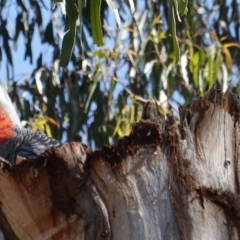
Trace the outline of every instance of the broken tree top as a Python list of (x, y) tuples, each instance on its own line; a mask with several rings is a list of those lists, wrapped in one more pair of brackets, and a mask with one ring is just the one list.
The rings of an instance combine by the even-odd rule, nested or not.
[(7, 239), (145, 239), (240, 239), (240, 202), (239, 193), (240, 189), (239, 130), (239, 99), (229, 90), (223, 94), (217, 95), (213, 88), (204, 97), (194, 101), (190, 107), (183, 107), (179, 109), (180, 118), (178, 122), (171, 115), (164, 117), (156, 103), (150, 101), (145, 105), (142, 120), (133, 124), (131, 134), (121, 139), (113, 146), (103, 146), (101, 150), (93, 151), (84, 144), (74, 142), (57, 147), (50, 148), (38, 158), (26, 160), (17, 165), (11, 165), (2, 159), (1, 164), (2, 170), (0, 175), (1, 227), (3, 233)]

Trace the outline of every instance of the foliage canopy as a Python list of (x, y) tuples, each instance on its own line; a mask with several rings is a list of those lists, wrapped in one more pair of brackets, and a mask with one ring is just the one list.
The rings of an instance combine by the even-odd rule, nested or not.
[[(143, 103), (148, 99), (154, 98), (161, 103), (165, 112), (175, 111), (180, 104), (189, 104), (194, 98), (202, 94), (217, 81), (224, 91), (231, 80), (234, 86), (238, 86), (239, 64), (240, 64), (239, 37), (239, 1), (235, 0), (225, 1), (220, 0), (200, 1), (175, 0), (163, 1), (155, 1), (147, 0), (137, 1), (93, 0), (87, 1), (75, 0), (63, 2), (52, 2), (52, 6), (47, 5), (48, 1), (22, 0), (3, 0), (0, 4), (1, 41), (0, 52), (1, 68), (7, 68), (7, 79), (0, 79), (9, 83), (13, 100), (17, 104), (22, 120), (26, 120), (33, 128), (41, 128), (49, 134), (62, 141), (83, 141), (94, 147), (99, 147), (105, 144), (114, 142), (115, 138), (128, 134), (132, 123), (138, 119), (141, 113)], [(14, 74), (15, 65), (12, 53), (21, 40), (20, 36), (24, 36), (24, 54), (23, 59), (30, 62), (34, 68), (31, 74), (27, 77), (19, 79)], [(33, 57), (34, 52), (40, 49), (40, 53), (35, 61)], [(33, 42), (36, 35), (41, 42), (38, 46)], [(48, 50), (46, 54), (46, 45)]]

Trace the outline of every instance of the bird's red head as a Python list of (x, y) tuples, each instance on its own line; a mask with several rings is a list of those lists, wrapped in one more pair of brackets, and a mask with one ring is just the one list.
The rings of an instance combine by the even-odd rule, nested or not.
[(0, 81), (0, 144), (2, 144), (6, 141), (13, 137), (15, 134), (15, 130), (14, 132), (15, 126), (20, 127), (21, 127), (21, 124), (19, 118), (11, 100), (9, 97), (7, 92), (1, 83)]
[(0, 106), (0, 144), (2, 144), (13, 137), (15, 133), (13, 124), (8, 115)]

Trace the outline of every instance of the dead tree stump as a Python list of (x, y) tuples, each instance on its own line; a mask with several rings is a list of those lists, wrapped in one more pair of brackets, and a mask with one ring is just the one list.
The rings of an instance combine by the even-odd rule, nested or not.
[(148, 102), (144, 109), (142, 120), (133, 125), (131, 134), (121, 139), (113, 146), (103, 146), (101, 150), (92, 152), (86, 145), (75, 142), (47, 150), (41, 157), (24, 161), (17, 165), (11, 166), (1, 159), (0, 184), (0, 225), (5, 238), (10, 240), (21, 239), (40, 239), (112, 239), (116, 240), (167, 239), (212, 239), (220, 240), (240, 239), (240, 139), (239, 122), (240, 104), (237, 98), (229, 91), (218, 97), (213, 89), (204, 98), (194, 101), (190, 107), (180, 108), (180, 121), (176, 122), (172, 116), (164, 117), (155, 103)]

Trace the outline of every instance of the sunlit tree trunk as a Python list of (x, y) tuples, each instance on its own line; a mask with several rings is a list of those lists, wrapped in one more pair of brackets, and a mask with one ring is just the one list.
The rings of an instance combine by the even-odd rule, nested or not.
[(219, 240), (240, 239), (240, 204), (239, 189), (240, 185), (239, 140), (239, 104), (231, 92), (217, 97), (212, 89), (205, 97), (192, 103), (191, 108), (180, 108), (180, 122), (175, 122), (174, 117), (168, 116), (165, 120), (155, 103), (147, 103), (144, 109), (143, 119), (133, 125), (131, 135), (119, 140), (115, 146), (105, 146), (100, 150), (93, 152), (85, 145), (78, 143), (70, 143), (57, 148), (50, 149), (37, 159), (27, 160), (13, 167), (2, 161), (2, 170), (0, 176), (0, 197), (1, 207), (0, 218), (2, 231), (7, 239), (117, 239), (121, 240), (160, 239), (214, 239)]

